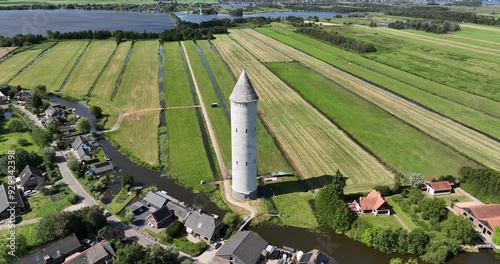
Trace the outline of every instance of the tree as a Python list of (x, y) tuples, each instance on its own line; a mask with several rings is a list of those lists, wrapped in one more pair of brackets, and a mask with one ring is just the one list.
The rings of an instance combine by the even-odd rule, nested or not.
[(135, 214), (134, 213), (129, 211), (129, 212), (126, 213), (124, 217), (124, 220), (128, 223), (133, 223), (135, 216)]
[(32, 133), (32, 137), (36, 144), (42, 148), (46, 146), (52, 141), (53, 135), (49, 130), (44, 130), (36, 128), (35, 128)]
[(232, 212), (229, 212), (224, 216), (223, 221), (226, 225), (227, 227), (225, 237), (228, 237), (232, 235), (232, 234), (235, 230), (237, 226), (241, 221), (241, 217), (237, 214)]
[(27, 139), (23, 138), (19, 138), (17, 141), (17, 145), (18, 144), (21, 146), (26, 146), (30, 145), (30, 143)]
[(142, 263), (144, 263), (146, 252), (146, 248), (136, 242), (131, 243), (133, 244), (126, 245), (118, 249), (116, 253), (117, 258), (116, 260), (116, 264)]
[(333, 186), (335, 194), (340, 198), (342, 199), (344, 195), (344, 191), (343, 190), (346, 185), (346, 179), (340, 171), (341, 170), (337, 170), (335, 174), (336, 175), (333, 175), (331, 184), (329, 185)]
[(39, 108), (42, 107), (43, 103), (42, 98), (39, 94), (33, 94), (31, 98), (30, 106), (31, 105), (37, 112)]
[[(36, 153), (34, 152), (27, 152), (26, 150), (20, 149), (21, 150), (16, 150), (16, 174), (17, 174), (27, 165), (34, 167), (39, 167), (43, 162), (43, 158)], [(0, 161), (0, 165), (1, 163), (0, 170), (5, 174), (7, 174), (8, 162), (9, 161), (7, 155), (4, 155)]]
[(98, 118), (102, 117), (103, 111), (99, 106), (91, 106), (90, 108), (91, 114), (95, 116), (97, 118)]
[(390, 264), (403, 264), (403, 260), (400, 258), (393, 258), (390, 260)]
[(425, 254), (426, 250), (426, 247), (429, 242), (430, 238), (424, 230), (420, 228), (415, 228), (409, 233), (408, 238), (408, 249), (409, 253), (417, 255), (421, 255)]
[(42, 156), (46, 164), (52, 163), (55, 161), (55, 157), (56, 153), (53, 147), (46, 147), (41, 150), (41, 156)]
[(446, 220), (441, 223), (441, 231), (445, 236), (455, 240), (459, 241), (460, 244), (471, 244), (478, 235), (474, 228), (473, 224), (468, 220), (462, 217), (453, 215)]
[(36, 85), (33, 89), (33, 94), (40, 95), (38, 96), (43, 97), (47, 95), (47, 90), (45, 85), (39, 84), (40, 85)]
[(123, 175), (121, 179), (121, 184), (122, 188), (127, 185), (132, 185), (134, 182), (134, 178), (131, 174), (127, 173), (128, 174)]
[(146, 250), (145, 263), (150, 264), (171, 264), (178, 263), (179, 250), (174, 247), (175, 246), (169, 245), (164, 247), (157, 244), (147, 245)]
[(79, 200), (79, 196), (73, 193), (70, 194), (66, 197), (67, 201), (71, 203), (72, 204), (76, 204)]
[[(348, 231), (352, 223), (353, 219), (345, 203), (339, 196), (339, 188), (333, 184), (329, 184), (322, 188), (319, 192), (316, 198), (315, 204), (315, 208), (318, 219), (321, 223), (330, 228), (340, 233)], [(343, 195), (343, 190), (340, 191)]]
[(411, 186), (415, 187), (419, 187), (424, 183), (424, 179), (422, 175), (419, 173), (414, 173), (409, 177), (409, 181), (411, 185)]
[(401, 173), (396, 173), (394, 176), (393, 181), (393, 185), (391, 187), (392, 192), (394, 193), (398, 193), (401, 189), (401, 185), (402, 185), (401, 181), (404, 177), (405, 176)]
[(67, 164), (71, 171), (76, 172), (80, 170), (80, 165), (78, 161), (74, 156), (70, 156), (67, 161)]
[(431, 199), (426, 199), (420, 206), (420, 208), (422, 212), (422, 218), (433, 221), (440, 222), (447, 218), (448, 211), (446, 208), (446, 203), (444, 200), (437, 198), (433, 198)]
[(497, 244), (495, 245), (500, 245), (500, 226), (497, 226), (495, 229), (495, 231), (493, 237), (493, 243)]
[(86, 224), (87, 230), (92, 233), (96, 234), (99, 230), (107, 225), (107, 220), (103, 213), (103, 209), (98, 206), (94, 205), (95, 206), (85, 207), (77, 211), (79, 216)]
[(24, 124), (21, 120), (17, 119), (12, 119), (9, 124), (8, 128), (10, 132), (22, 132), (26, 131), (26, 128)]
[(125, 234), (123, 228), (117, 226), (107, 225), (99, 230), (98, 233), (98, 237), (109, 241), (113, 239), (116, 240), (120, 240), (120, 241), (125, 239)]
[(124, 34), (123, 31), (119, 30), (114, 32), (115, 42), (116, 40), (117, 45), (121, 43), (122, 42), (124, 38)]
[(90, 130), (91, 126), (89, 121), (88, 118), (84, 117), (81, 117), (75, 124), (76, 130), (81, 133), (88, 133)]
[(424, 261), (435, 264), (444, 264), (448, 258), (459, 253), (460, 247), (460, 243), (453, 239), (448, 238), (441, 234), (437, 234), (431, 239), (426, 251), (427, 253), (421, 257)]
[(375, 190), (380, 192), (382, 196), (390, 196), (392, 193), (392, 191), (390, 187), (386, 185), (378, 185), (374, 187)]

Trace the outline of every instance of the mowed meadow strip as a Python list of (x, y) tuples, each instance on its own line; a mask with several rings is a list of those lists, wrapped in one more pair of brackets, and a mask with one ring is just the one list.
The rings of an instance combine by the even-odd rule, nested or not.
[(139, 41), (134, 43), (133, 51), (113, 101), (119, 107), (125, 111), (133, 111), (151, 108), (159, 108), (158, 63), (158, 54), (159, 44), (157, 40), (152, 41)]
[(0, 59), (7, 55), (8, 54), (12, 51), (18, 48), (16, 47), (0, 47)]
[(251, 50), (253, 55), (259, 60), (263, 62), (288, 62), (292, 60), (281, 53), (271, 49), (265, 48), (261, 43), (249, 42), (245, 40), (245, 35), (238, 34), (239, 30), (231, 30), (229, 36), (238, 42), (242, 46), (247, 50)]
[(0, 63), (0, 84), (9, 82), (8, 81), (12, 78), (21, 70), (27, 65), (35, 59), (43, 50), (28, 50), (23, 52), (18, 53)]
[(52, 47), (50, 51), (39, 59), (24, 71), (13, 79), (9, 84), (14, 86), (21, 85), (21, 87), (26, 87), (31, 88), (36, 85), (41, 84), (47, 85), (47, 91), (57, 91), (61, 86), (77, 60), (88, 43), (88, 41), (72, 41), (63, 41)]
[(189, 106), (193, 105), (192, 95), (189, 88), (189, 80), (185, 70), (184, 63), (179, 43), (177, 42), (164, 42), (165, 65), (164, 84), (166, 99), (166, 107)]
[(80, 61), (71, 74), (63, 89), (63, 93), (75, 96), (82, 96), (86, 95), (99, 74), (103, 69), (103, 68), (116, 47), (116, 42), (109, 40), (104, 41), (98, 40), (93, 40), (88, 46), (86, 51)]
[(406, 175), (416, 172), (422, 173), (426, 178), (435, 178), (447, 174), (456, 175), (459, 168), (466, 165), (475, 166), (478, 165), (453, 150), (432, 139), (414, 128), (405, 124), (379, 108), (345, 90), (332, 82), (302, 66), (297, 63), (268, 63), (267, 67), (296, 90), (308, 101), (314, 105), (391, 167)]
[(119, 130), (110, 133), (111, 138), (117, 143), (119, 144), (120, 149), (130, 156), (152, 165), (158, 165), (158, 142), (157, 138), (158, 136), (159, 116), (160, 110), (153, 110), (152, 111), (148, 111), (132, 113), (125, 116)]
[[(392, 179), (392, 173), (374, 157), (354, 142), (350, 138), (310, 105), (298, 94), (290, 88), (258, 61), (251, 56), (248, 52), (227, 36), (219, 35), (214, 43), (224, 59), (234, 73), (239, 73), (242, 69), (246, 70), (260, 98), (259, 103), (259, 113), (288, 156), (294, 167), (303, 178), (310, 178), (317, 177), (323, 184), (328, 183), (328, 175), (333, 175), (338, 168), (348, 179), (348, 191), (366, 190), (378, 184), (389, 184)], [(321, 187), (321, 183), (315, 185)]]
[[(338, 69), (320, 60), (315, 58), (273, 39), (265, 36), (255, 31), (250, 30), (250, 34), (256, 36), (265, 43), (279, 50), (294, 59), (330, 78), (364, 98), (370, 101), (388, 112), (456, 150), (462, 154), (484, 165), (494, 169), (500, 169), (500, 144), (499, 142), (456, 122), (438, 114), (421, 107), (392, 93), (388, 92)], [(493, 120), (492, 127), (498, 128), (498, 120)]]

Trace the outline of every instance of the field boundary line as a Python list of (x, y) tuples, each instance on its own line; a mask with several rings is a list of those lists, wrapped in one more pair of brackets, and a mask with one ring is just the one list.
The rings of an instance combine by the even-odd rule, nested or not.
[(135, 42), (136, 41), (132, 41), (131, 46), (128, 53), (123, 66), (122, 68), (115, 84), (115, 86), (111, 95), (110, 101), (114, 101), (114, 99), (118, 89), (121, 82), (121, 80), (127, 67), (128, 63), (133, 51), (133, 46)]
[(29, 67), (41, 57), (43, 56), (51, 50), (55, 45), (59, 43), (60, 42), (55, 42), (53, 45), (45, 49), (41, 52), (30, 62), (26, 65), (20, 70), (12, 77), (5, 83), (10, 83), (11, 81), (21, 73), (27, 69)]
[(86, 95), (86, 96), (90, 96), (95, 86), (99, 80), (104, 71), (108, 66), (110, 62), (114, 56), (119, 45), (118, 43), (112, 53), (108, 58), (108, 59), (96, 78), (91, 86), (88, 91)]
[(81, 60), (81, 59), (86, 52), (88, 47), (92, 41), (88, 41), (85, 47), (73, 65), (71, 69), (68, 73), (66, 77), (60, 87), (57, 91), (58, 92), (60, 92), (65, 86), (75, 68), (76, 68)]

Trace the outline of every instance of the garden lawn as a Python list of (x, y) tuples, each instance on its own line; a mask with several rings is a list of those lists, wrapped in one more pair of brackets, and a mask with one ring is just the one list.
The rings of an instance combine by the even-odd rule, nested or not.
[(287, 177), (285, 178), (280, 178), (280, 180), (276, 182), (266, 182), (266, 187), (269, 191), (273, 202), (276, 208), (283, 216), (279, 220), (286, 225), (307, 228), (313, 228), (318, 226), (318, 223), (313, 212), (309, 201), (315, 199), (310, 193), (301, 191), (296, 177)]
[(371, 214), (369, 215), (360, 216), (360, 218), (374, 226), (386, 227), (401, 228), (403, 227), (401, 225), (394, 215), (384, 216), (386, 215), (376, 216)]
[[(17, 118), (13, 118), (9, 119), (0, 121), (0, 153), (7, 153), (8, 150), (15, 149), (21, 149), (25, 150), (29, 152), (38, 152), (40, 148), (33, 140), (29, 132), (10, 132), (8, 128), (10, 122)], [(26, 146), (20, 146), (17, 141), (21, 138), (26, 139), (30, 144)]]
[(356, 96), (330, 81), (304, 67), (297, 63), (270, 63), (265, 65), (278, 76), (296, 90), (299, 94), (316, 107), (392, 168), (406, 175), (416, 172), (422, 173), (426, 178), (432, 178), (444, 174), (456, 174), (459, 168), (467, 164), (472, 167), (477, 165), (450, 148), (442, 145), (416, 129), (407, 125), (381, 109)]
[(158, 140), (159, 112), (158, 110), (154, 110), (130, 115), (126, 116), (123, 121), (119, 130), (114, 132), (110, 133), (110, 137), (115, 141), (115, 145), (118, 143), (120, 150), (137, 161), (142, 161), (150, 165), (158, 165)]
[[(133, 50), (119, 87), (113, 101), (118, 107), (127, 112), (159, 107), (158, 65), (158, 40), (152, 41), (139, 41), (134, 43)], [(157, 132), (153, 134), (157, 137)]]
[(108, 206), (108, 207), (111, 211), (110, 212), (114, 214), (119, 214), (135, 196), (136, 195), (130, 195), (125, 189), (121, 189), (119, 193), (116, 195)]
[(30, 205), (32, 211), (26, 214), (22, 215), (22, 219), (25, 220), (42, 217), (52, 214), (56, 212), (59, 212), (68, 207), (72, 204), (67, 200), (67, 196), (72, 193), (69, 188), (65, 187), (57, 194), (52, 195), (54, 202), (49, 195), (43, 195), (43, 193), (39, 193), (33, 196), (28, 197), (28, 201)]
[(116, 42), (109, 40), (104, 41), (98, 40), (93, 40), (89, 45), (80, 61), (71, 74), (62, 91), (67, 94), (78, 97), (86, 95), (95, 81), (99, 74), (103, 69), (106, 63), (116, 47)]
[(46, 85), (48, 91), (57, 91), (61, 86), (84, 49), (89, 42), (81, 40), (76, 41), (70, 40), (72, 41), (63, 41), (54, 46), (50, 51), (33, 63), (33, 64), (20, 74), (15, 77), (9, 84), (14, 86), (21, 85), (21, 87), (26, 87), (30, 88), (36, 86), (34, 85), (42, 84)]
[(392, 209), (395, 213), (406, 225), (410, 230), (417, 228), (417, 225), (413, 223), (413, 222), (409, 216), (400, 208), (398, 204), (392, 201), (390, 197), (388, 197), (387, 199), (386, 197), (386, 202), (390, 205)]
[[(32, 224), (17, 226), (15, 228), (16, 235), (20, 235), (19, 234), (23, 235), (26, 239), (28, 246), (33, 247), (35, 247), (39, 245), (39, 244), (36, 237), (37, 235), (37, 231), (38, 223), (34, 223)], [(3, 230), (5, 231), (0, 231), (0, 237), (9, 236), (10, 234), (10, 230)]]
[[(268, 132), (259, 118), (257, 122), (257, 165), (258, 173), (261, 174), (277, 171), (289, 171), (291, 169), (286, 160), (278, 148), (270, 133)], [(199, 41), (197, 42), (203, 53), (225, 100), (229, 107), (230, 107), (229, 97), (236, 83), (232, 76), (232, 74), (227, 67), (224, 62), (219, 56), (217, 52), (213, 49), (208, 41)], [(231, 166), (231, 160), (229, 159), (225, 161), (229, 169)], [(227, 140), (230, 140), (229, 130), (222, 133), (227, 133)], [(230, 145), (225, 147), (227, 148), (230, 156)], [(216, 126), (219, 126), (213, 121), (211, 122)], [(210, 108), (209, 112), (215, 110)]]
[(438, 196), (434, 196), (434, 197), (445, 200), (447, 205), (449, 206), (453, 206), (451, 205), (458, 202), (468, 202), (472, 200), (467, 197), (468, 196), (462, 195), (436, 195)]

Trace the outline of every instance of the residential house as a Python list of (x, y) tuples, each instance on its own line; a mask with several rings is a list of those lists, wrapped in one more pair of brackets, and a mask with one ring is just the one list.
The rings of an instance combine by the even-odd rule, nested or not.
[(442, 181), (438, 182), (428, 182), (424, 183), (426, 187), (426, 189), (431, 195), (450, 194), (452, 191), (452, 185), (447, 181)]
[(23, 189), (24, 190), (29, 190), (33, 189), (42, 184), (45, 182), (45, 178), (42, 173), (38, 168), (29, 166), (30, 165), (26, 165), (26, 167), (22, 170), (17, 179), (19, 184)]
[(194, 211), (188, 216), (185, 222), (186, 231), (195, 235), (200, 236), (200, 238), (208, 242), (220, 238), (220, 231), (224, 225), (220, 220), (214, 217), (198, 211)]
[(141, 213), (145, 210), (145, 207), (143, 203), (139, 202), (136, 202), (131, 205), (127, 207), (130, 211), (137, 215)]
[(15, 262), (15, 264), (60, 264), (64, 262), (67, 257), (79, 251), (81, 245), (74, 233), (70, 235), (56, 241), (45, 244), (33, 253)]
[(180, 222), (185, 222), (185, 221), (191, 212), (192, 210), (178, 203), (177, 203), (170, 201), (165, 205)]
[(165, 226), (172, 222), (173, 218), (173, 214), (167, 207), (163, 207), (153, 212), (147, 217), (148, 225), (157, 229)]
[(100, 163), (94, 165), (89, 171), (89, 173), (93, 174), (96, 176), (100, 176), (114, 172), (114, 168), (113, 164), (109, 161), (104, 162)]
[(295, 263), (298, 264), (337, 264), (338, 262), (333, 258), (321, 251), (316, 249), (314, 249), (306, 253), (304, 253), (300, 252), (296, 254), (296, 258)]
[(263, 239), (257, 234), (251, 231), (242, 231), (230, 237), (224, 245), (220, 248), (216, 254), (216, 259), (215, 263), (230, 264), (228, 263), (245, 264), (256, 264), (261, 262), (264, 257), (262, 253), (266, 248), (268, 246), (268, 242)]
[(466, 206), (462, 207), (455, 205), (453, 209), (464, 217), (472, 221), (474, 225), (481, 235), (487, 242), (491, 243), (493, 235), (497, 226), (500, 226), (500, 204), (487, 204), (483, 205)]
[(62, 116), (62, 117), (66, 116), (64, 109), (58, 106), (49, 106), (45, 111), (45, 116), (46, 118), (53, 117), (57, 117)]
[(382, 199), (381, 193), (373, 189), (366, 197), (360, 197), (359, 201), (354, 201), (355, 206), (358, 211), (361, 215), (372, 213), (376, 216), (382, 214), (390, 215), (390, 209), (383, 197)]
[(74, 254), (75, 255), (70, 256), (66, 259), (64, 263), (71, 264), (111, 264), (115, 260), (116, 254), (112, 247), (108, 241), (102, 241), (98, 243), (82, 252)]
[(23, 102), (27, 103), (31, 101), (32, 95), (30, 92), (22, 91), (24, 90), (19, 90), (14, 96), (15, 99), (19, 102)]
[[(24, 203), (23, 198), (15, 185), (9, 185), (5, 183), (0, 184), (0, 219), (9, 218), (11, 214), (20, 215), (26, 211), (26, 207)], [(12, 196), (9, 192), (14, 191), (14, 193)]]
[(157, 210), (163, 207), (168, 201), (166, 198), (156, 193), (150, 192), (141, 200), (142, 203), (148, 207), (152, 207), (155, 210)]
[(3, 89), (1, 90), (0, 91), (0, 103), (5, 103), (9, 101), (9, 98), (7, 93), (4, 93), (4, 89)]
[(92, 159), (92, 153), (96, 146), (85, 137), (81, 136), (77, 136), (77, 138), (76, 136), (71, 144), (72, 149), (79, 160), (83, 161), (87, 161)]

